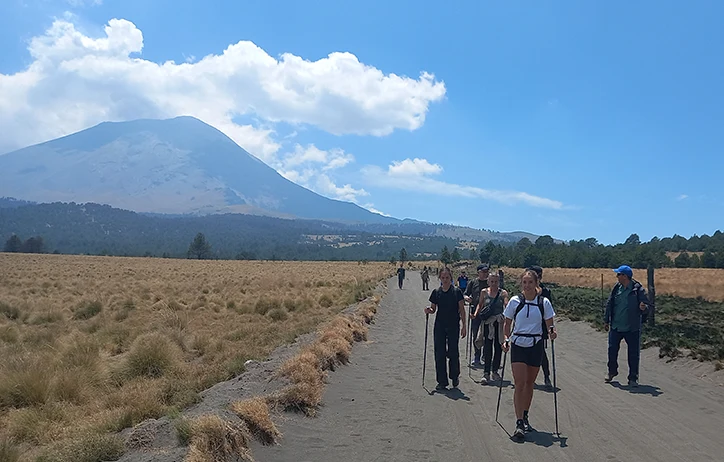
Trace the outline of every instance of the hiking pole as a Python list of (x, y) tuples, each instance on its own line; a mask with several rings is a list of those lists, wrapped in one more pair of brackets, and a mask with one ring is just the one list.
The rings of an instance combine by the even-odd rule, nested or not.
[(505, 368), (507, 357), (508, 352), (507, 350), (504, 354), (502, 367), (501, 376), (499, 387), (499, 393), (496, 408), (496, 415), (495, 420), (499, 423), (498, 419), (499, 413), (500, 403), (501, 399), (503, 382), (504, 378)]
[(422, 381), (422, 387), (425, 388), (425, 381), (426, 361), (427, 345), (428, 337), (429, 317), (429, 313), (426, 313), (426, 327), (425, 332), (424, 351), (423, 358)]
[[(555, 340), (551, 338), (552, 364), (553, 381), (554, 399), (555, 422), (556, 434), (559, 439), (560, 437), (558, 422), (558, 415), (557, 392), (556, 370), (555, 355), (555, 346), (554, 348)], [(552, 325), (550, 328), (550, 333), (552, 333), (554, 329)]]

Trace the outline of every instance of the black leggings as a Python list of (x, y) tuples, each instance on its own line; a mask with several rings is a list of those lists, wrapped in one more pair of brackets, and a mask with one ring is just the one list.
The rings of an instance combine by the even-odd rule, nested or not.
[(455, 383), (459, 378), (460, 372), (459, 351), (460, 329), (459, 324), (446, 325), (442, 323), (435, 323), (433, 334), (434, 340), (434, 353), (436, 368), (436, 373), (437, 383), (444, 386), (448, 386), (448, 366), (449, 368), (449, 378)]

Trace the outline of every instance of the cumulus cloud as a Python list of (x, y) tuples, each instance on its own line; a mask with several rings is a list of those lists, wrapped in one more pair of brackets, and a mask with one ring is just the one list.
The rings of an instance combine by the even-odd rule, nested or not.
[[(384, 136), (398, 129), (415, 130), (423, 124), (430, 104), (444, 98), (446, 86), (427, 71), (414, 78), (388, 73), (361, 62), (352, 53), (336, 52), (313, 62), (287, 52), (276, 59), (252, 42), (242, 41), (230, 45), (220, 53), (178, 64), (172, 61), (157, 63), (142, 58), (143, 34), (131, 21), (114, 18), (107, 23), (104, 37), (92, 37), (77, 29), (71, 21), (58, 19), (43, 35), (31, 39), (28, 49), (32, 60), (27, 68), (14, 74), (0, 74), (0, 153), (71, 133), (103, 121), (192, 115), (218, 128), (250, 152), (265, 161), (272, 161), (281, 147), (275, 137), (274, 124), (280, 122), (302, 126), (310, 125), (336, 135), (349, 134)], [(264, 127), (238, 124), (233, 121), (240, 115), (250, 115), (264, 123)], [(345, 159), (333, 156), (337, 163), (345, 163)]]
[(685, 194), (682, 194), (677, 197), (678, 202), (679, 201), (681, 201), (687, 199), (689, 196)]
[(523, 204), (536, 207), (555, 209), (564, 209), (564, 204), (558, 201), (518, 191), (507, 191), (486, 189), (441, 181), (430, 177), (443, 172), (442, 167), (437, 164), (431, 164), (425, 159), (416, 158), (412, 160), (408, 158), (402, 161), (393, 161), (386, 170), (376, 166), (367, 166), (362, 169), (363, 176), (369, 184), (385, 188), (427, 193), (446, 196), (455, 196), (471, 198), (480, 198), (510, 205)]

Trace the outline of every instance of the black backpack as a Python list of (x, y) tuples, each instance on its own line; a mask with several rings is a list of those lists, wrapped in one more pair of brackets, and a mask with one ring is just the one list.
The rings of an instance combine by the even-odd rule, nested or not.
[[(519, 312), (527, 305), (533, 305), (538, 307), (541, 315), (541, 319), (542, 339), (548, 339), (549, 337), (547, 328), (544, 316), (544, 297), (541, 295), (538, 296), (538, 304), (528, 303), (525, 298), (525, 297), (522, 293), (518, 295), (520, 302), (516, 308), (514, 316), (514, 320), (516, 319)], [(513, 334), (522, 337), (537, 337), (540, 335), (532, 334)]]

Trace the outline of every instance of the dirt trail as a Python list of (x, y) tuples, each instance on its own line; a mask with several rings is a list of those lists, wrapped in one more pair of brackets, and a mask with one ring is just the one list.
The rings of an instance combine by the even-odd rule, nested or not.
[[(465, 366), (459, 392), (429, 395), (421, 386), (422, 356), (425, 332), (425, 319), (422, 311), (430, 292), (422, 292), (418, 274), (410, 271), (404, 290), (399, 290), (395, 279), (388, 280), (389, 294), (382, 300), (375, 324), (370, 328), (369, 342), (354, 347), (351, 363), (330, 374), (330, 382), (324, 396), (324, 406), (315, 419), (287, 414), (280, 426), (284, 435), (280, 445), (272, 447), (252, 446), (254, 456), (257, 461), (369, 461), (410, 460), (451, 461), (455, 460), (624, 461), (715, 461), (724, 459), (724, 439), (719, 435), (724, 423), (724, 391), (722, 374), (706, 377), (690, 362), (665, 363), (653, 349), (642, 351), (641, 387), (633, 392), (617, 383), (605, 384), (606, 336), (585, 324), (562, 320), (557, 323), (560, 337), (556, 342), (560, 438), (555, 437), (553, 394), (540, 390), (536, 391), (531, 411), (531, 422), (539, 431), (528, 435), (526, 443), (514, 443), (494, 419), (498, 387), (482, 386), (469, 379)], [(500, 421), (508, 432), (513, 431), (512, 387), (503, 387)], [(435, 386), (432, 354), (432, 320), (431, 316), (427, 361), (426, 384), (431, 391)], [(625, 341), (620, 356), (621, 378), (627, 374)], [(511, 378), (509, 361), (505, 371), (506, 382)], [(473, 379), (479, 380), (481, 371), (473, 371)], [(460, 343), (461, 355), (465, 350), (465, 340)]]

